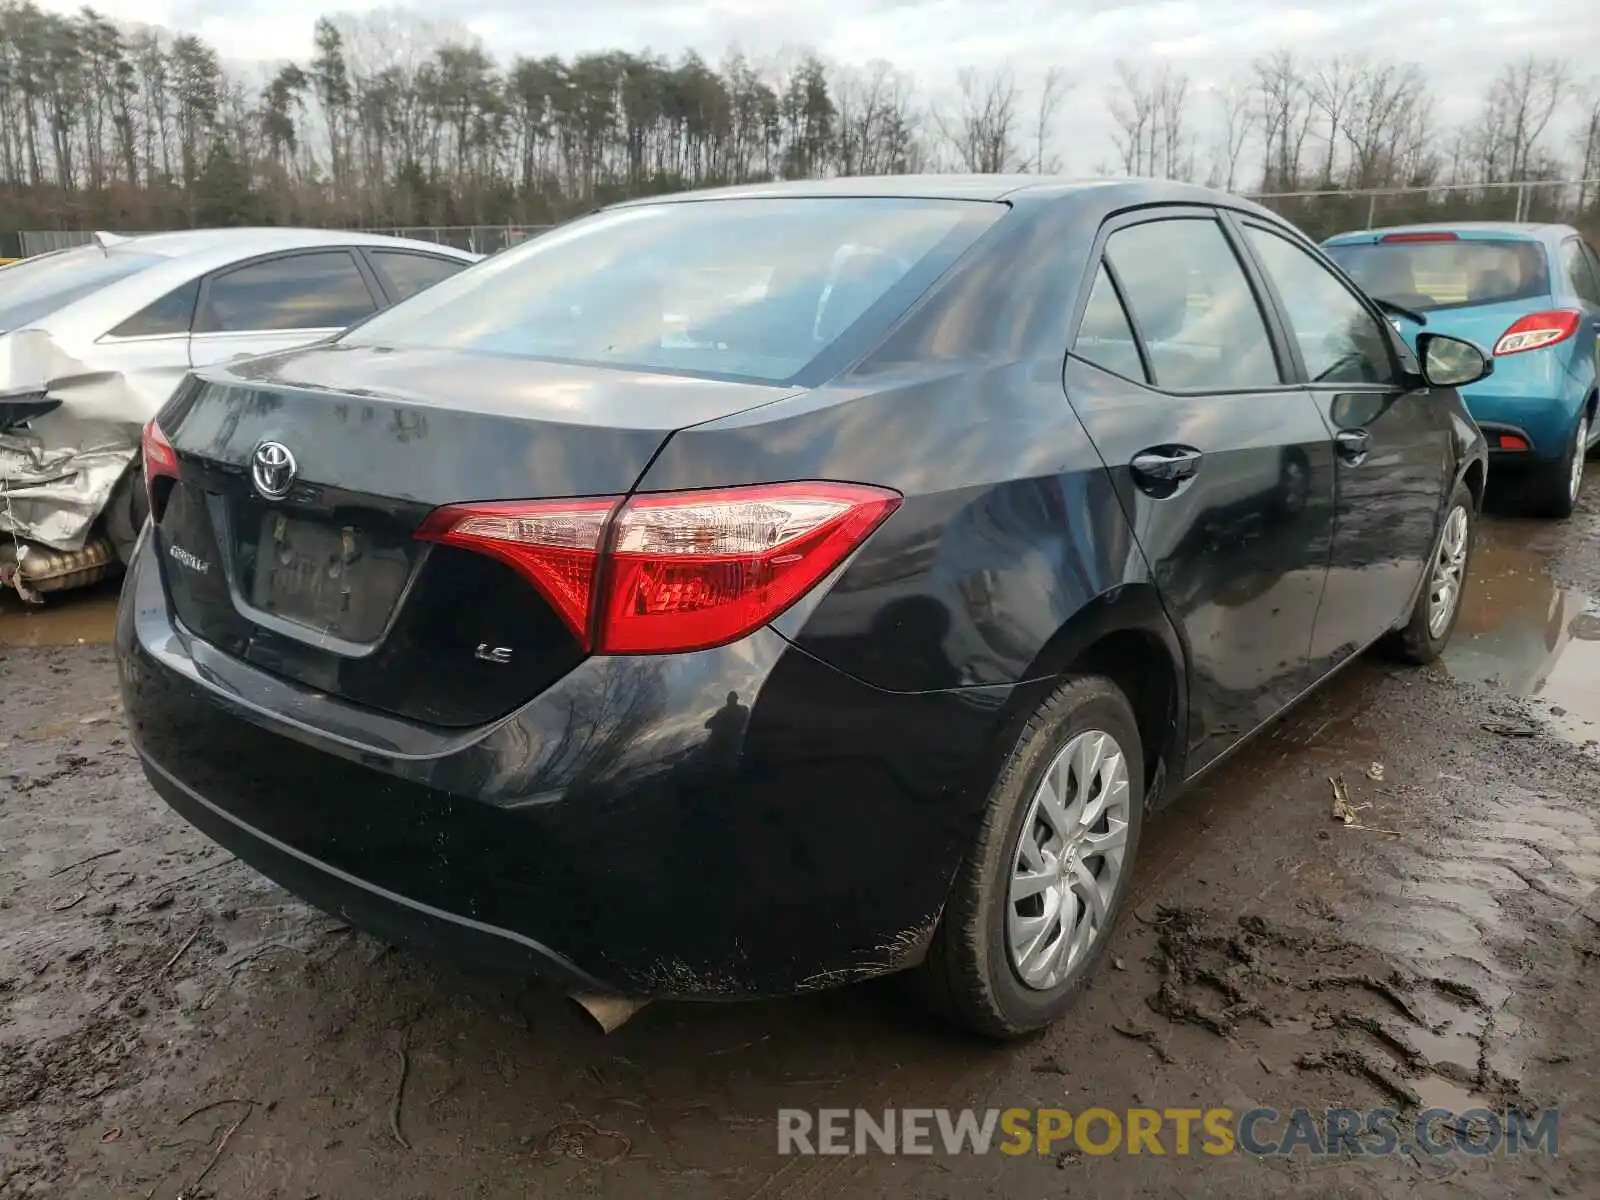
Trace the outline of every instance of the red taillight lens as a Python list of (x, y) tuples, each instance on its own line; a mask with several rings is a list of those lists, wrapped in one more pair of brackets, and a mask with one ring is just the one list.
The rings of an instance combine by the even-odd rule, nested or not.
[(155, 419), (151, 419), (143, 428), (141, 439), (141, 455), (147, 496), (153, 506), (155, 501), (155, 480), (161, 477), (178, 479), (178, 464), (176, 453)]
[(842, 562), (898, 506), (899, 496), (880, 489), (834, 483), (796, 483), (689, 493), (636, 496), (626, 504), (619, 515), (609, 557), (599, 648), (610, 653), (653, 653), (707, 648), (736, 640), (775, 618)]
[(522, 572), (556, 608), (585, 649), (620, 654), (685, 652), (733, 642), (774, 619), (838, 566), (901, 502), (897, 493), (861, 485), (809, 482), (636, 496), (619, 507), (615, 498), (455, 506), (433, 512), (417, 536), (493, 555)]
[(531, 580), (569, 626), (585, 650), (589, 649), (589, 622), (601, 541), (607, 521), (618, 503), (614, 498), (500, 503), (444, 507), (432, 512), (416, 536), (480, 552), (505, 562)]
[(1380, 243), (1391, 244), (1443, 242), (1451, 242), (1459, 240), (1457, 233), (1440, 231), (1436, 232), (1401, 233), (1385, 235), (1379, 239)]
[(1544, 348), (1574, 337), (1581, 324), (1582, 314), (1575, 310), (1562, 309), (1535, 313), (1522, 317), (1510, 326), (1495, 344), (1492, 355), (1499, 357)]

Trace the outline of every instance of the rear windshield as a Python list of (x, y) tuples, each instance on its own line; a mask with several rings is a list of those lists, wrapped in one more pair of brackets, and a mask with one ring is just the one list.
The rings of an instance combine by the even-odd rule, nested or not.
[(100, 288), (132, 275), (162, 260), (158, 257), (119, 250), (109, 253), (96, 246), (83, 246), (14, 263), (0, 274), (0, 332), (18, 329), (44, 317)]
[(796, 198), (674, 202), (615, 210), (573, 223), (498, 255), (372, 318), (342, 339), (351, 344), (450, 348), (641, 370), (673, 372), (776, 383), (792, 380), (864, 317), (887, 325), (1006, 209), (1001, 204), (891, 198)]
[(1450, 307), (1520, 301), (1548, 295), (1551, 290), (1547, 259), (1542, 245), (1531, 241), (1476, 239), (1470, 240), (1331, 245), (1323, 248), (1367, 293), (1420, 312)]

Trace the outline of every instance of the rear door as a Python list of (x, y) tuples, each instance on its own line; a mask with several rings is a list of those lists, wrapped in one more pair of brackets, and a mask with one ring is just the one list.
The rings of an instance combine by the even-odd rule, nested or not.
[(1210, 208), (1149, 210), (1113, 221), (1102, 235), (1101, 257), (1068, 368), (1068, 394), (1109, 469), (1170, 616), (1187, 643), (1191, 663), (1189, 766), (1198, 770), (1292, 701), (1308, 685), (1308, 649), (1325, 578), (1332, 530), (1333, 469), (1329, 432), (1282, 355), (1281, 336), (1262, 301), (1233, 234)]
[(220, 270), (202, 281), (190, 344), (191, 365), (201, 367), (307, 344), (333, 335), (388, 305), (376, 279), (352, 249), (339, 247), (274, 255)]
[(1333, 434), (1337, 482), (1336, 519), (1328, 582), (1311, 647), (1311, 672), (1317, 678), (1365, 648), (1405, 615), (1430, 557), (1454, 474), (1452, 408), (1446, 393), (1405, 384), (1389, 323), (1314, 252), (1278, 229), (1250, 218), (1237, 221), (1288, 327), (1294, 363)]

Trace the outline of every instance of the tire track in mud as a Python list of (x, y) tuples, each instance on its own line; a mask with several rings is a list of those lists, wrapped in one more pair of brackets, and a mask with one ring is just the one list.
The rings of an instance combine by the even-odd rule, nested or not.
[[(1483, 727), (1508, 719), (1519, 729), (1538, 723), (1537, 707), (1471, 688), (1431, 676), (1405, 707), (1438, 702), (1443, 713), (1499, 716), (1501, 721), (1478, 721), (1478, 734), (1492, 749), (1444, 740), (1439, 751), (1406, 765), (1385, 787), (1359, 780), (1360, 833), (1332, 822), (1318, 840), (1333, 839), (1312, 896), (1296, 905), (1312, 922), (1174, 906), (1154, 918), (1161, 986), (1148, 1004), (1164, 1017), (1232, 1039), (1241, 1036), (1266, 1060), (1352, 1076), (1370, 1091), (1375, 1102), (1414, 1111), (1426, 1108), (1539, 1108), (1549, 1098), (1529, 1094), (1523, 1079), (1539, 1038), (1523, 1036), (1525, 1017), (1543, 986), (1571, 980), (1591, 936), (1574, 937), (1574, 926), (1600, 886), (1600, 830), (1590, 798), (1600, 793), (1600, 758), (1550, 734), (1500, 739)], [(1368, 745), (1396, 706), (1356, 717), (1352, 740)]]

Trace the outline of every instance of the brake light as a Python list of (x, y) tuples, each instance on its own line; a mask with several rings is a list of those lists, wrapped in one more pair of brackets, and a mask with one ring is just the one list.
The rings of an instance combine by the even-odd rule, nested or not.
[(155, 419), (151, 419), (143, 428), (141, 438), (141, 455), (147, 494), (154, 512), (155, 498), (154, 484), (158, 478), (165, 477), (176, 480), (178, 476), (178, 462), (176, 453)]
[(1380, 243), (1389, 244), (1406, 243), (1452, 242), (1460, 239), (1455, 232), (1433, 232), (1401, 233), (1384, 235), (1379, 239)]
[(1575, 310), (1560, 309), (1529, 314), (1514, 322), (1501, 336), (1494, 346), (1493, 355), (1499, 357), (1538, 349), (1557, 344), (1574, 336), (1581, 325), (1582, 314)]
[(768, 623), (800, 599), (862, 543), (901, 502), (896, 492), (860, 485), (807, 482), (635, 496), (620, 504), (615, 498), (452, 506), (431, 513), (417, 537), (488, 553), (520, 571), (552, 603), (584, 648), (617, 655), (683, 652), (728, 644)]

